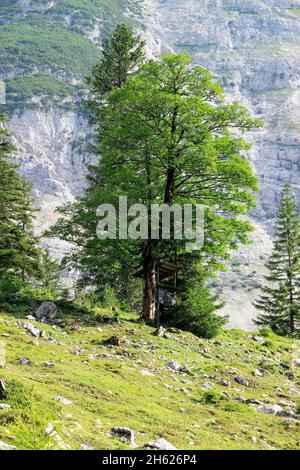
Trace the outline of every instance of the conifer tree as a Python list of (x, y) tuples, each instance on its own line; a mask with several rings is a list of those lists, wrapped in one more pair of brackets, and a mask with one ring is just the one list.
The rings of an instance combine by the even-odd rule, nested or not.
[(133, 34), (132, 30), (123, 23), (121, 23), (116, 28), (110, 40), (105, 41), (103, 47), (103, 57), (100, 63), (93, 67), (91, 76), (88, 78), (88, 82), (91, 86), (91, 90), (94, 95), (94, 101), (89, 102), (93, 105), (98, 105), (110, 91), (116, 88), (120, 88), (126, 81), (129, 76), (137, 72), (139, 67), (144, 59), (144, 54), (143, 50), (146, 43), (140, 39), (140, 37)]
[(46, 249), (41, 251), (41, 272), (40, 283), (42, 287), (48, 290), (57, 296), (62, 297), (66, 296), (66, 290), (62, 283), (60, 263), (51, 257), (49, 250)]
[(33, 225), (33, 219), (35, 210), (33, 207), (33, 202), (30, 192), (31, 189), (28, 181), (17, 173), (17, 166), (10, 161), (10, 154), (14, 149), (9, 139), (9, 133), (3, 126), (6, 121), (6, 117), (1, 114), (0, 121), (2, 125), (0, 128), (0, 274), (10, 273), (19, 275), (24, 281), (26, 277), (39, 277), (40, 269), (40, 254), (37, 245), (38, 239), (34, 236)]
[(256, 321), (257, 325), (270, 326), (277, 334), (284, 335), (299, 335), (300, 327), (300, 219), (295, 197), (288, 184), (286, 184), (284, 189), (277, 220), (276, 226), (274, 248), (272, 254), (266, 265), (270, 273), (265, 277), (267, 283), (262, 289), (262, 294), (254, 305), (263, 312), (258, 317)]

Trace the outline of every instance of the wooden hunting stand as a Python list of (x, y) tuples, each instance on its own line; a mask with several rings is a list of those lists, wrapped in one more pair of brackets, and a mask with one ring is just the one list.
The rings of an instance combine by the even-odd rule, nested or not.
[[(176, 264), (162, 260), (156, 262), (154, 266), (152, 280), (153, 278), (151, 301), (146, 304), (146, 309), (151, 309), (151, 312), (146, 312), (148, 318), (153, 318), (152, 324), (156, 325), (160, 325), (164, 310), (167, 306), (172, 305), (173, 299), (177, 291), (177, 274), (180, 269)], [(143, 270), (140, 270), (134, 275), (139, 278), (144, 279), (145, 275)]]

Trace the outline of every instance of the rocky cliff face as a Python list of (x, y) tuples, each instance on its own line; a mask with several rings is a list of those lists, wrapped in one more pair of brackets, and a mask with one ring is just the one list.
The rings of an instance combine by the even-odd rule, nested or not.
[[(140, 23), (147, 28), (148, 54), (157, 54), (163, 50), (188, 51), (192, 56), (195, 63), (199, 63), (213, 71), (230, 96), (249, 106), (254, 114), (262, 118), (266, 124), (265, 129), (252, 136), (256, 143), (252, 152), (253, 163), (260, 180), (260, 193), (258, 197), (258, 207), (253, 216), (260, 222), (268, 226), (274, 215), (280, 196), (280, 190), (284, 181), (289, 180), (300, 199), (300, 0), (270, 0), (264, 1), (228, 0), (144, 0), (140, 2), (123, 2), (122, 14), (138, 18)], [(20, 143), (19, 157), (38, 194), (54, 201), (62, 202), (77, 195), (84, 179), (86, 164), (90, 158), (85, 146), (88, 126), (81, 114), (76, 111), (61, 111), (57, 105), (48, 109), (42, 108), (14, 113), (13, 128)], [(79, 31), (100, 47), (104, 29), (103, 12), (100, 7), (104, 2), (99, 1), (99, 17), (89, 18), (89, 12), (81, 9), (64, 10), (58, 6), (65, 2), (20, 0), (17, 4), (19, 10), (14, 20), (9, 20), (3, 16), (5, 22), (31, 22), (34, 14), (41, 13), (51, 19), (68, 31)], [(74, 72), (73, 80), (83, 78)], [(36, 104), (38, 96), (30, 97)], [(137, 4), (142, 5), (142, 9), (137, 10)]]
[(252, 0), (145, 0), (144, 5), (145, 22), (154, 37), (161, 42), (162, 48), (178, 51), (188, 51), (192, 56), (195, 63), (199, 63), (213, 71), (230, 96), (246, 104), (252, 110), (253, 114), (263, 119), (266, 125), (264, 130), (254, 135), (255, 142), (252, 157), (260, 182), (260, 193), (258, 197), (258, 207), (253, 215), (266, 226), (270, 224), (268, 219), (272, 220), (280, 197), (280, 190), (285, 180), (290, 181), (300, 199), (300, 0), (268, 0), (264, 1)]
[[(38, 205), (42, 208), (38, 221), (40, 230), (50, 225), (55, 218), (54, 211), (56, 206), (74, 199), (82, 190), (85, 183), (86, 167), (93, 159), (87, 148), (88, 123), (76, 104), (76, 100), (81, 91), (83, 79), (92, 64), (98, 60), (102, 41), (116, 22), (127, 16), (147, 37), (147, 55), (156, 55), (163, 51), (189, 51), (194, 61), (212, 70), (231, 98), (244, 103), (267, 124), (265, 128), (249, 137), (256, 142), (250, 155), (260, 182), (260, 191), (257, 208), (252, 215), (258, 225), (253, 241), (261, 247), (252, 255), (244, 251), (241, 255), (243, 262), (247, 257), (249, 269), (240, 274), (237, 269), (221, 281), (221, 287), (230, 301), (226, 313), (239, 302), (241, 314), (239, 322), (235, 319), (234, 326), (245, 325), (244, 317), (248, 315), (247, 326), (253, 315), (251, 301), (256, 293), (256, 285), (263, 272), (261, 265), (270, 246), (270, 239), (265, 230), (270, 230), (284, 181), (289, 180), (300, 199), (300, 0), (101, 0), (89, 1), (4, 0), (0, 10), (0, 27), (3, 31), (8, 60), (0, 60), (1, 67), (0, 78), (7, 80), (8, 96), (8, 109), (12, 116), (12, 127), (20, 148), (16, 157), (21, 163), (21, 169), (32, 182)], [(245, 287), (251, 276), (252, 290)], [(24, 40), (29, 41), (22, 55)], [(232, 279), (237, 287), (232, 289)], [(69, 98), (71, 92), (75, 98)]]

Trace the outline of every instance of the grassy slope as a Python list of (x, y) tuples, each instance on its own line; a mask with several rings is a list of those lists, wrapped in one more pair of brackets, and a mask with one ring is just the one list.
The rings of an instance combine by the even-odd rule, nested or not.
[[(80, 448), (83, 443), (97, 449), (110, 449), (129, 448), (117, 438), (111, 438), (108, 430), (113, 426), (129, 426), (135, 431), (137, 444), (141, 447), (147, 442), (162, 436), (181, 449), (294, 449), (300, 439), (300, 421), (268, 415), (256, 412), (253, 406), (240, 403), (234, 397), (256, 398), (265, 403), (287, 403), (293, 407), (298, 399), (289, 394), (289, 389), (298, 387), (295, 382), (287, 378), (285, 369), (278, 365), (281, 361), (291, 365), (292, 341), (269, 335), (264, 346), (238, 331), (225, 332), (217, 339), (223, 344), (216, 344), (212, 341), (199, 339), (188, 333), (171, 333), (168, 339), (155, 337), (151, 328), (139, 324), (132, 315), (122, 314), (120, 325), (101, 325), (102, 331), (97, 331), (97, 324), (82, 324), (79, 332), (71, 331), (70, 326), (65, 328), (42, 325), (46, 334), (45, 338), (37, 340), (24, 331), (21, 311), (15, 311), (15, 317), (1, 314), (0, 335), (10, 335), (3, 338), (7, 347), (7, 364), (0, 372), (7, 384), (7, 394), (0, 401), (11, 404), (11, 411), (0, 411), (0, 439), (21, 449), (58, 448), (62, 445), (72, 449)], [(225, 394), (218, 405), (203, 403), (202, 382), (211, 382), (213, 390)], [(189, 367), (192, 374), (178, 373), (167, 370), (166, 365), (169, 360), (175, 360)], [(235, 383), (228, 372), (234, 368), (251, 383), (248, 388)], [(125, 344), (121, 347), (109, 348), (104, 342), (116, 333)], [(59, 442), (45, 434), (45, 427), (52, 422), (57, 433), (63, 439)], [(73, 402), (72, 406), (62, 405), (53, 399), (58, 394)], [(252, 372), (258, 367), (265, 367), (264, 377), (255, 377)], [(19, 361), (24, 357), (30, 359), (31, 365), (22, 366)], [(225, 387), (217, 383), (222, 379), (230, 380), (230, 387)], [(44, 366), (44, 361), (55, 361), (55, 367)], [(133, 355), (127, 358), (123, 353), (124, 349)], [(49, 342), (50, 337), (55, 338), (56, 343)], [(93, 359), (90, 354), (100, 356)], [(208, 377), (217, 375), (219, 379)], [(275, 389), (280, 385), (281, 391)]]

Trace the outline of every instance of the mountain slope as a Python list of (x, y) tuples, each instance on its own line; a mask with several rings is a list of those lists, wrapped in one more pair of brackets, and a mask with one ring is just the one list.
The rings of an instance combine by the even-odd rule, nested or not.
[[(77, 318), (61, 313), (56, 327), (25, 319), (25, 309), (19, 308), (11, 314), (1, 314), (0, 332), (6, 345), (6, 366), (0, 370), (0, 376), (6, 380), (6, 392), (0, 399), (0, 404), (10, 405), (11, 409), (0, 409), (0, 441), (20, 449), (70, 448), (97, 449), (130, 449), (129, 445), (117, 436), (112, 437), (109, 432), (114, 426), (129, 427), (134, 431), (138, 449), (162, 436), (179, 449), (298, 449), (300, 444), (300, 421), (293, 412), (299, 399), (299, 353), (292, 341), (269, 334), (264, 337), (252, 336), (240, 331), (225, 332), (215, 340), (199, 339), (190, 334), (172, 330), (166, 334), (167, 338), (154, 336), (154, 330), (139, 323), (133, 315), (121, 314), (120, 323), (107, 324), (99, 322), (99, 316), (108, 311), (97, 310)], [(260, 412), (261, 405), (280, 405), (282, 416)], [(36, 339), (28, 332), (28, 322), (44, 332), (43, 337)], [(120, 346), (113, 346), (110, 341), (113, 334), (115, 343), (121, 341)]]
[[(34, 195), (41, 210), (37, 219), (37, 228), (41, 232), (56, 220), (55, 207), (75, 199), (83, 191), (88, 166), (95, 158), (90, 151), (90, 127), (86, 116), (79, 104), (85, 87), (83, 78), (89, 73), (91, 65), (99, 60), (102, 43), (119, 21), (127, 21), (136, 26), (147, 38), (147, 54), (156, 56), (163, 50), (187, 51), (192, 55), (193, 61), (211, 69), (224, 87), (230, 99), (237, 99), (247, 105), (253, 113), (265, 121), (265, 128), (249, 137), (255, 143), (250, 157), (260, 181), (260, 192), (257, 198), (257, 208), (251, 216), (256, 219), (258, 229), (253, 236), (253, 246), (260, 245), (260, 250), (243, 250), (236, 263), (243, 263), (248, 257), (249, 266), (238, 273), (233, 270), (223, 276), (219, 284), (229, 301), (225, 312), (230, 314), (230, 325), (253, 329), (251, 319), (255, 314), (251, 302), (257, 295), (257, 289), (263, 273), (262, 265), (271, 246), (270, 234), (284, 182), (289, 180), (300, 200), (300, 54), (300, 0), (190, 0), (65, 0), (2, 0), (0, 7), (0, 37), (3, 53), (0, 57), (0, 79), (4, 79), (7, 89), (7, 104), (0, 108), (12, 116), (12, 129), (15, 134), (18, 151), (15, 157), (20, 164), (20, 171), (28, 176), (34, 188)], [(59, 241), (50, 241), (50, 249), (60, 256), (67, 248)], [(250, 286), (247, 279), (251, 275)]]

